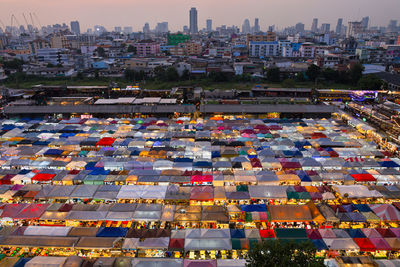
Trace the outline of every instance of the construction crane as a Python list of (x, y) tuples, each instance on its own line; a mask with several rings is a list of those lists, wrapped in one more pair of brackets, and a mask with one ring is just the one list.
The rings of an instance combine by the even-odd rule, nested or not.
[(29, 24), (24, 13), (22, 13), (24, 20), (26, 24), (27, 30), (28, 30), (31, 35), (32, 33), (32, 29), (33, 28), (29, 27)]
[(4, 23), (0, 20), (0, 23), (4, 32), (6, 32), (6, 27)]
[(15, 20), (16, 24), (16, 28), (17, 26), (21, 26), (21, 25), (18, 20), (14, 14), (12, 14), (11, 19), (11, 33), (12, 35), (13, 27), (13, 23)]
[(33, 13), (33, 14), (36, 19), (38, 23), (40, 28), (39, 27), (39, 31), (42, 27), (42, 25), (37, 15), (35, 14), (37, 13)]

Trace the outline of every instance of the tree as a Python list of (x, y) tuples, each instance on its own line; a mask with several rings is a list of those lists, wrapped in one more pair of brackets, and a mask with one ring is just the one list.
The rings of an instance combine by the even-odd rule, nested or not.
[(129, 45), (127, 51), (127, 52), (136, 54), (137, 50), (137, 48), (135, 46)]
[(322, 71), (322, 75), (326, 81), (334, 81), (338, 80), (338, 76), (339, 76), (338, 72), (330, 68), (327, 68)]
[(356, 63), (358, 64), (354, 64), (350, 69), (349, 74), (350, 78), (350, 82), (354, 85), (357, 85), (358, 81), (361, 79), (364, 68), (360, 63)]
[(247, 267), (269, 267), (273, 266), (278, 267), (282, 266), (301, 267), (320, 267), (324, 266), (323, 259), (319, 259), (315, 258), (316, 248), (310, 241), (301, 243), (287, 242), (278, 239), (276, 240), (270, 240), (261, 242), (249, 251), (247, 263)]
[(99, 47), (95, 50), (97, 50), (97, 53), (99, 57), (105, 57), (106, 55), (105, 51), (103, 47)]
[(296, 81), (300, 82), (304, 82), (306, 80), (305, 76), (303, 72), (300, 72), (296, 74)]
[(295, 88), (296, 86), (296, 82), (292, 79), (285, 79), (281, 84), (283, 88)]
[(209, 77), (212, 81), (217, 82), (225, 82), (229, 80), (229, 79), (226, 74), (222, 72), (217, 72), (213, 71), (209, 73)]
[(162, 66), (158, 66), (156, 67), (155, 67), (153, 71), (154, 75), (154, 76), (156, 79), (157, 80), (164, 81), (165, 79), (165, 70)]
[(267, 70), (267, 79), (271, 82), (279, 82), (280, 80), (280, 69), (278, 68), (272, 68)]
[(170, 67), (166, 69), (165, 75), (166, 81), (178, 81), (179, 79), (179, 75), (177, 71), (174, 67)]
[(308, 68), (306, 72), (306, 74), (310, 81), (314, 81), (319, 77), (321, 73), (321, 68), (314, 64), (311, 64)]
[(361, 77), (358, 82), (358, 89), (363, 90), (379, 90), (383, 84), (383, 81), (378, 77), (376, 75), (370, 74), (371, 75), (366, 75)]
[(49, 63), (45, 66), (48, 68), (53, 68), (56, 66), (54, 64), (50, 63)]

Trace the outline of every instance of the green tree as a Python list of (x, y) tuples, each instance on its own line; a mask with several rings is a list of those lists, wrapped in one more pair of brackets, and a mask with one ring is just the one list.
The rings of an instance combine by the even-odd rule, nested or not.
[(127, 52), (136, 54), (137, 50), (137, 48), (135, 46), (129, 45), (127, 51)]
[(279, 82), (280, 80), (280, 69), (278, 68), (272, 68), (267, 70), (267, 79), (271, 82)]
[(282, 81), (281, 86), (284, 88), (295, 88), (296, 86), (296, 82), (292, 79), (284, 79), (286, 80)]
[(338, 72), (330, 68), (327, 68), (322, 71), (322, 75), (326, 81), (334, 81), (338, 80)]
[(306, 72), (306, 74), (308, 78), (310, 81), (314, 81), (320, 76), (321, 72), (321, 68), (314, 64), (311, 64), (308, 68)]
[(350, 69), (349, 73), (350, 81), (353, 85), (357, 85), (358, 81), (361, 79), (364, 68), (361, 63), (356, 63), (358, 64), (354, 64)]
[(164, 81), (165, 79), (166, 73), (165, 69), (161, 66), (156, 66), (158, 67), (155, 67), (153, 72), (154, 74), (154, 78), (155, 76), (156, 80)]
[(296, 74), (296, 81), (300, 82), (304, 82), (306, 80), (305, 76), (303, 72), (300, 72)]
[(45, 66), (48, 68), (53, 68), (56, 66), (54, 64), (50, 63), (49, 63)]
[(212, 81), (217, 82), (225, 82), (229, 80), (229, 79), (226, 74), (222, 72), (217, 72), (213, 71), (209, 73), (209, 77)]
[(24, 61), (16, 58), (12, 59), (14, 60), (4, 61), (0, 61), (1, 65), (2, 63), (5, 69), (11, 69), (16, 70), (20, 72), (22, 71), (22, 67), (24, 63)]
[(99, 57), (106, 57), (106, 55), (105, 51), (103, 47), (99, 47), (95, 50), (97, 50), (97, 53)]
[(166, 71), (165, 70), (165, 75), (166, 81), (178, 81), (179, 79), (179, 75), (177, 71), (174, 67), (168, 67)]
[(379, 90), (383, 84), (383, 81), (378, 77), (375, 75), (371, 74), (369, 75), (365, 75), (361, 77), (358, 82), (358, 89), (363, 90)]
[(247, 263), (247, 267), (279, 267), (283, 266), (300, 267), (320, 267), (324, 266), (323, 259), (319, 259), (315, 258), (316, 248), (310, 241), (301, 243), (287, 242), (278, 239), (276, 240), (270, 240), (261, 242), (249, 251)]

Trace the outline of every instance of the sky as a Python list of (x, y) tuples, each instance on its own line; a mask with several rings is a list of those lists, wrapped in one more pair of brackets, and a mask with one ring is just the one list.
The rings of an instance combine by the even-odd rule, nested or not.
[[(306, 29), (310, 29), (313, 17), (319, 18), (319, 23), (331, 23), (331, 29), (336, 26), (337, 18), (342, 17), (345, 23), (348, 21), (359, 20), (364, 16), (370, 16), (370, 25), (386, 26), (391, 18), (400, 20), (400, 0), (110, 0), (0, 0), (0, 19), (5, 25), (10, 25), (11, 14), (15, 15), (20, 23), (25, 25), (23, 15), (24, 12), (29, 22), (29, 13), (36, 13), (41, 25), (45, 25), (65, 22), (69, 25), (70, 20), (79, 20), (81, 27), (81, 31), (96, 25), (103, 25), (110, 31), (116, 26), (132, 26), (134, 31), (142, 30), (144, 23), (148, 22), (153, 30), (157, 22), (168, 21), (170, 31), (182, 30), (183, 25), (189, 25), (189, 10), (192, 6), (197, 8), (199, 29), (205, 28), (206, 19), (213, 19), (213, 28), (220, 25), (235, 25), (240, 26), (247, 17), (253, 26), (254, 18), (259, 18), (261, 30), (266, 30), (269, 25), (275, 25), (279, 28), (294, 25), (299, 22), (304, 22)], [(40, 23), (35, 21), (35, 27)]]

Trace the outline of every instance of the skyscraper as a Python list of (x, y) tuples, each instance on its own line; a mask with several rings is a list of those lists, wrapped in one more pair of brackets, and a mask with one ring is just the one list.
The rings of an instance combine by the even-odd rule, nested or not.
[(149, 23), (145, 23), (145, 25), (143, 27), (143, 33), (147, 34), (150, 33), (150, 28)]
[(295, 27), (296, 33), (300, 33), (304, 32), (305, 26), (303, 23), (300, 22), (296, 24)]
[(196, 8), (194, 8), (194, 7), (190, 9), (190, 33), (192, 34), (196, 34), (198, 31), (198, 16)]
[(363, 17), (361, 21), (362, 26), (365, 30), (368, 29), (369, 21), (369, 16), (365, 16), (367, 17)]
[(70, 24), (72, 33), (77, 34), (75, 35), (80, 35), (80, 25), (78, 21), (71, 21), (71, 23)]
[(397, 27), (397, 22), (398, 24), (397, 20), (390, 20), (389, 24), (387, 28), (388, 31), (391, 32), (395, 32)]
[(313, 32), (317, 32), (318, 30), (318, 18), (314, 18), (312, 23), (311, 30)]
[(251, 29), (251, 28), (250, 24), (249, 19), (245, 19), (243, 24), (242, 27), (242, 33), (246, 34), (249, 33), (250, 33)]
[(342, 29), (343, 19), (341, 18), (339, 18), (337, 22), (336, 29), (336, 31), (335, 31), (337, 35), (341, 35), (342, 31)]
[(206, 22), (206, 28), (207, 32), (212, 32), (212, 20), (211, 19), (207, 19)]
[(324, 33), (329, 33), (330, 31), (330, 24), (326, 23), (323, 23), (321, 26), (321, 32)]
[(257, 18), (255, 18), (255, 22), (253, 30), (254, 33), (260, 32), (260, 30), (259, 19)]
[(162, 23), (157, 23), (155, 30), (155, 32), (160, 33), (167, 33), (168, 31), (168, 22), (160, 22)]

